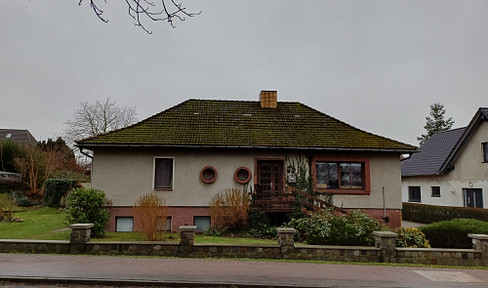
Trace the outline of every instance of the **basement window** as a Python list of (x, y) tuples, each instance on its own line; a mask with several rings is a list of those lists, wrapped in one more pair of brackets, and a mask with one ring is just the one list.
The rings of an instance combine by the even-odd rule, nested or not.
[(209, 230), (211, 226), (210, 217), (211, 216), (194, 216), (194, 227), (195, 225), (197, 227), (197, 231), (201, 232)]
[(116, 217), (116, 231), (114, 232), (132, 232), (133, 230), (134, 222), (134, 218), (132, 217)]

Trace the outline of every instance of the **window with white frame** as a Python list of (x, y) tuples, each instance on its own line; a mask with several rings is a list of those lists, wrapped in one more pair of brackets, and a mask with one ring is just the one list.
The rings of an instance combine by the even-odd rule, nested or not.
[(159, 190), (169, 190), (173, 188), (174, 164), (174, 158), (164, 157), (156, 157), (154, 160), (154, 189)]
[(134, 227), (134, 218), (132, 217), (116, 217), (116, 232), (132, 232)]
[(442, 196), (440, 194), (440, 187), (438, 186), (431, 186), (431, 197), (438, 197)]
[(409, 195), (408, 193), (409, 198), (408, 201), (411, 202), (421, 202), (421, 187), (419, 186), (410, 186), (409, 185), (408, 190)]

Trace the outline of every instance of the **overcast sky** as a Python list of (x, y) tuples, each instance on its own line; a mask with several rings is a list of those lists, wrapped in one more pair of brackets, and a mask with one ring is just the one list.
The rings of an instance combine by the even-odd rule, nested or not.
[(278, 101), (298, 101), (363, 130), (417, 146), (416, 137), (422, 134), (430, 104), (440, 102), (447, 110), (446, 117), (453, 117), (456, 122), (453, 128), (466, 126), (478, 108), (488, 106), (488, 1), (450, 0), (370, 1), (286, 1), (282, 0), (254, 1), (198, 1), (180, 0), (189, 11), (202, 11), (201, 15), (176, 24), (174, 29), (166, 23), (147, 23), (152, 35), (134, 26), (134, 21), (128, 16), (125, 1), (98, 1), (109, 23), (100, 22), (89, 6), (89, 0), (78, 6), (78, 0), (0, 0), (0, 128), (27, 129), (39, 140), (62, 136), (67, 121), (81, 101), (95, 102), (109, 97), (121, 105), (135, 106), (141, 120), (188, 99), (217, 99), (258, 100), (259, 90), (278, 90)]

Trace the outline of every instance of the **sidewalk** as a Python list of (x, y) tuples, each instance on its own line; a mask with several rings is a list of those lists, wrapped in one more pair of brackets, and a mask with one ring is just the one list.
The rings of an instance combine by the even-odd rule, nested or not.
[(122, 286), (221, 287), (283, 287), (452, 287), (488, 287), (488, 270), (480, 269), (456, 269), (366, 265), (354, 265), (284, 262), (229, 260), (183, 259), (165, 258), (149, 258), (71, 255), (17, 254), (0, 254), (0, 281), (41, 282), (53, 283)]

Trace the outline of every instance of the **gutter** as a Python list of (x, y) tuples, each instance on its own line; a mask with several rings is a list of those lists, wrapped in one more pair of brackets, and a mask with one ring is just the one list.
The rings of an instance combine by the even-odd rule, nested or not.
[(345, 151), (368, 152), (388, 152), (411, 153), (416, 151), (417, 149), (412, 150), (402, 149), (369, 148), (363, 148), (319, 147), (281, 147), (271, 146), (249, 145), (189, 145), (171, 144), (167, 145), (163, 144), (119, 144), (96, 143), (86, 145), (82, 144), (76, 144), (80, 148), (80, 152), (85, 155), (82, 151), (84, 148), (88, 149), (101, 147), (100, 148), (108, 147), (115, 148), (123, 148), (194, 148), (199, 149), (199, 148), (222, 149), (261, 149), (284, 150), (305, 150), (328, 151)]

